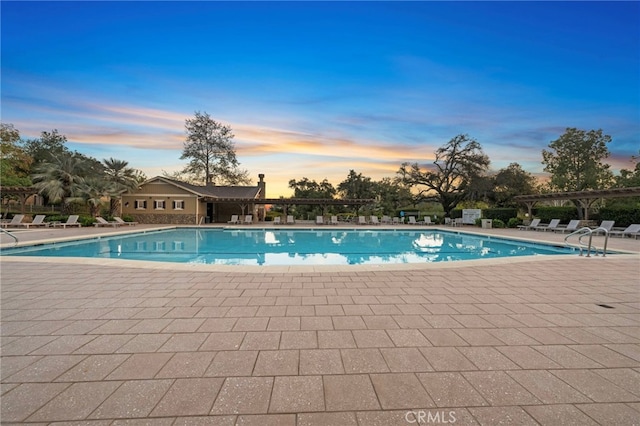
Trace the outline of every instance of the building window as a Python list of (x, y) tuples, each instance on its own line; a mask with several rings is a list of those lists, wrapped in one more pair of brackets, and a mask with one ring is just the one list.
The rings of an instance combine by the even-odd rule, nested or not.
[(184, 208), (184, 201), (182, 200), (177, 200), (173, 201), (173, 209), (176, 210), (183, 210)]
[(165, 208), (165, 200), (155, 200), (154, 203), (154, 209), (157, 210), (164, 210)]
[(138, 210), (145, 210), (147, 205), (147, 204), (146, 200), (135, 200), (135, 209)]

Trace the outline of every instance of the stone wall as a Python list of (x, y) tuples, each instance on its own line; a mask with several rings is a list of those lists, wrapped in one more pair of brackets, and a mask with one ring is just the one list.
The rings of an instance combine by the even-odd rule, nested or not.
[(157, 214), (159, 213), (149, 214), (138, 213), (130, 215), (137, 222), (143, 224), (161, 224), (192, 225), (196, 225), (193, 214)]

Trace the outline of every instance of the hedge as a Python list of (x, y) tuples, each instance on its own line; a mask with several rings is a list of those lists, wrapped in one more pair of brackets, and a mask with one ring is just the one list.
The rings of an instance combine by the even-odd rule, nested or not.
[(626, 227), (632, 224), (640, 224), (640, 209), (631, 207), (602, 207), (597, 214), (592, 215), (589, 217), (599, 221), (606, 220), (615, 220), (615, 227)]
[(542, 223), (547, 223), (554, 219), (560, 219), (560, 223), (568, 223), (570, 220), (579, 219), (578, 214), (577, 208), (574, 206), (563, 206), (559, 207), (549, 206), (540, 206), (532, 210), (533, 216), (540, 219)]
[(486, 219), (500, 220), (506, 224), (511, 218), (517, 217), (518, 211), (516, 208), (489, 208), (487, 209), (482, 209), (482, 217)]

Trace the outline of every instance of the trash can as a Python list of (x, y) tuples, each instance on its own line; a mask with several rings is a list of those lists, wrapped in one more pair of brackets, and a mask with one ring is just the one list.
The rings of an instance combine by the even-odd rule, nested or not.
[(490, 219), (481, 219), (482, 228), (485, 229), (491, 229), (492, 227), (492, 220)]

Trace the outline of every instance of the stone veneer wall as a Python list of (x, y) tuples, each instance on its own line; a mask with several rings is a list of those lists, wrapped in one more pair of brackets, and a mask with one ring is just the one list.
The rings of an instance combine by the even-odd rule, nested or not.
[(138, 213), (130, 215), (135, 221), (144, 224), (170, 224), (191, 225), (195, 225), (195, 219), (193, 214), (144, 214)]

